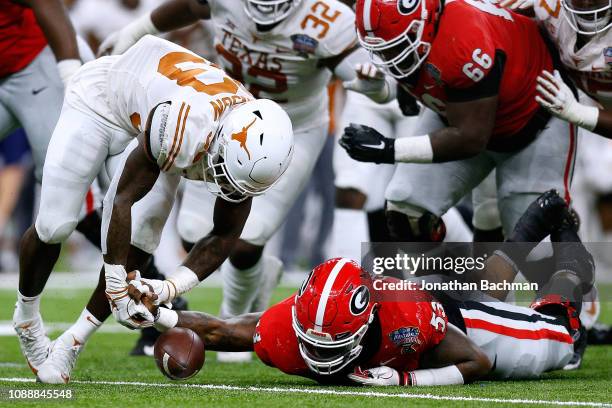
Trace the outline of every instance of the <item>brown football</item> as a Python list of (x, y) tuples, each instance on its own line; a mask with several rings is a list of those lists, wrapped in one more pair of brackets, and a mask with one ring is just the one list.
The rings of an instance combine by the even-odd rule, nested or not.
[(205, 358), (205, 349), (204, 344), (200, 337), (192, 330), (184, 328), (173, 328), (161, 334), (155, 344), (154, 351), (155, 360), (158, 367), (164, 375), (173, 380), (184, 380), (196, 375), (203, 366)]

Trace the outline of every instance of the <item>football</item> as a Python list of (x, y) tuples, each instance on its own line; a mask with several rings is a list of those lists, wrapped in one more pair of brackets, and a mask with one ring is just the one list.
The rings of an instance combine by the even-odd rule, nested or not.
[(167, 377), (173, 380), (182, 380), (190, 378), (197, 374), (203, 366), (205, 358), (205, 349), (204, 344), (200, 337), (192, 330), (184, 328), (173, 328), (162, 334), (155, 343), (154, 351), (154, 355), (156, 363), (161, 372)]

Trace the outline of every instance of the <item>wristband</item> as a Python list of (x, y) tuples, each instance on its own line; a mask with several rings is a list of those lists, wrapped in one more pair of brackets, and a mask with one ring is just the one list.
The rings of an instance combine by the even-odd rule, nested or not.
[(57, 62), (57, 66), (59, 73), (59, 75), (66, 88), (70, 79), (82, 65), (81, 60), (77, 59), (65, 59)]
[(590, 131), (593, 131), (597, 125), (598, 121), (599, 113), (599, 109), (595, 107), (583, 105), (577, 102), (573, 114), (573, 118), (572, 122), (578, 126), (586, 129)]
[(159, 307), (154, 322), (154, 327), (161, 332), (166, 331), (176, 326), (178, 322), (178, 314), (174, 311), (163, 307)]
[(431, 163), (433, 160), (433, 151), (430, 139), (428, 135), (407, 137), (396, 139), (394, 144), (395, 148), (394, 158), (396, 162), (421, 163)]
[(456, 365), (455, 365), (434, 369), (424, 369), (412, 371), (404, 374), (403, 384), (409, 386), (425, 386), (448, 385), (456, 385), (465, 383), (463, 377)]
[(181, 264), (177, 269), (172, 276), (166, 279), (166, 282), (168, 287), (169, 293), (167, 301), (170, 302), (182, 294), (191, 290), (200, 283), (199, 277), (191, 270)]

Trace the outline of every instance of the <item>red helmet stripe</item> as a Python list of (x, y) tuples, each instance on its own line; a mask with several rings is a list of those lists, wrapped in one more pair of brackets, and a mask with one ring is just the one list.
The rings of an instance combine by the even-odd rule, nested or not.
[(372, 30), (371, 15), (372, 0), (365, 0), (364, 3), (363, 14), (363, 18), (364, 30), (368, 33), (366, 34), (371, 35)]
[(341, 258), (335, 265), (329, 275), (327, 279), (323, 288), (317, 310), (315, 321), (315, 325), (314, 330), (321, 332), (324, 320), (324, 317), (327, 303), (330, 293), (338, 275), (345, 264), (351, 260), (345, 258)]

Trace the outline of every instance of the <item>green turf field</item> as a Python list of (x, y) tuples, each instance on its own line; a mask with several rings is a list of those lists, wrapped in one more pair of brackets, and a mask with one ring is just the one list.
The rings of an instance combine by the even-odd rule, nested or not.
[[(169, 381), (159, 373), (152, 358), (127, 356), (138, 335), (113, 323), (110, 327), (120, 332), (98, 332), (92, 339), (83, 352), (72, 377), (73, 382), (69, 385), (75, 396), (73, 400), (37, 401), (8, 401), (6, 397), (8, 388), (64, 388), (36, 384), (19, 351), (16, 337), (0, 335), (0, 387), (2, 398), (0, 406), (64, 406), (107, 407), (113, 405), (129, 407), (209, 407), (242, 406), (279, 407), (356, 406), (395, 407), (399, 405), (424, 406), (514, 406), (527, 404), (527, 400), (546, 406), (573, 405), (612, 406), (612, 347), (591, 347), (587, 351), (583, 367), (578, 371), (549, 373), (538, 381), (502, 382), (481, 382), (466, 386), (418, 388), (399, 388), (322, 387), (308, 380), (284, 375), (255, 360), (246, 364), (217, 364), (213, 352), (208, 352), (204, 368), (199, 375), (187, 382), (179, 383)], [(55, 323), (70, 322), (78, 316), (88, 296), (88, 290), (48, 290), (43, 299), (42, 308), (45, 321)], [(190, 308), (215, 313), (220, 302), (220, 288), (199, 288), (189, 295)], [(0, 321), (6, 324), (11, 320), (14, 291), (0, 291)], [(603, 320), (612, 324), (612, 303), (603, 304)], [(279, 300), (291, 293), (292, 289), (279, 289), (274, 299)]]

